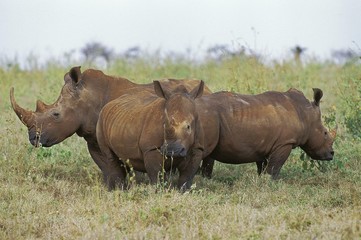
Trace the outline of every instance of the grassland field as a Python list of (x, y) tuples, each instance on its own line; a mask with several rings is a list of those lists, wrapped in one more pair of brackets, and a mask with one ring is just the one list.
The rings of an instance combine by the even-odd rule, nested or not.
[(15, 87), (15, 96), (19, 104), (28, 109), (35, 110), (36, 99), (40, 99), (47, 103), (55, 102), (63, 84), (63, 76), (72, 66), (81, 65), (83, 71), (92, 65), (85, 63), (73, 62), (66, 64), (50, 61), (42, 66), (23, 70), (16, 64), (0, 64), (0, 136), (0, 239), (361, 239), (361, 66), (359, 62), (352, 62), (342, 65), (323, 60), (310, 59), (298, 65), (293, 60), (264, 64), (254, 57), (228, 57), (220, 61), (210, 59), (199, 62), (176, 59), (143, 58), (132, 60), (116, 59), (103, 69), (106, 74), (125, 77), (135, 82), (144, 83), (163, 78), (183, 78), (202, 79), (213, 91), (226, 90), (249, 94), (256, 94), (267, 90), (286, 91), (291, 87), (301, 90), (309, 100), (313, 97), (312, 87), (322, 88), (324, 94), (321, 104), (324, 125), (331, 128), (338, 126), (334, 160), (320, 165), (303, 156), (301, 149), (294, 149), (282, 169), (279, 181), (273, 181), (266, 175), (258, 177), (255, 164), (231, 165), (216, 163), (213, 178), (207, 180), (197, 174), (191, 191), (183, 194), (172, 188), (172, 182), (155, 186), (149, 185), (147, 176), (138, 176), (138, 182), (126, 191), (117, 190), (110, 192), (103, 186), (101, 173), (87, 151), (85, 140), (75, 135), (61, 143), (50, 148), (33, 148), (28, 140), (27, 129), (19, 120), (11, 108), (9, 97), (10, 88)]

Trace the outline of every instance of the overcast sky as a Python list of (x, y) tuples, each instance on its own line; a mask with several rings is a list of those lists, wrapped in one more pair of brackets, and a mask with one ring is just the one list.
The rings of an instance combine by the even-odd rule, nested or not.
[(0, 0), (0, 56), (16, 57), (21, 60), (33, 52), (43, 61), (51, 56), (57, 57), (72, 50), (77, 51), (87, 43), (93, 41), (98, 41), (118, 52), (122, 52), (133, 46), (139, 46), (143, 49), (154, 50), (159, 48), (165, 51), (185, 52), (187, 48), (191, 48), (193, 52), (197, 53), (215, 44), (226, 44), (236, 49), (240, 46), (246, 46), (262, 54), (272, 58), (286, 55), (290, 48), (298, 44), (308, 49), (306, 53), (324, 57), (329, 55), (332, 50), (341, 49), (352, 50), (360, 52), (361, 40), (361, 0), (200, 0), (75, 0)]

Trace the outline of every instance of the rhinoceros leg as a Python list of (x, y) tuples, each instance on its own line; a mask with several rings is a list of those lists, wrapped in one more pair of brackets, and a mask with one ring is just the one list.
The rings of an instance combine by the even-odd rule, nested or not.
[(211, 179), (214, 165), (215, 160), (214, 159), (210, 157), (205, 157), (207, 158), (203, 159), (201, 167), (201, 172), (202, 176), (207, 178), (210, 179)]
[(178, 189), (179, 189), (183, 192), (191, 188), (193, 179), (195, 175), (199, 168), (201, 160), (202, 160), (202, 155), (203, 151), (199, 149), (193, 149), (192, 154), (192, 155), (187, 157), (178, 167), (179, 173), (179, 177), (177, 185)]
[(109, 162), (106, 167), (106, 170), (103, 171), (104, 179), (104, 181), (107, 186), (109, 190), (114, 190), (115, 188), (126, 189), (127, 186), (126, 181), (126, 168), (122, 162), (117, 158)]
[(88, 146), (88, 150), (91, 156), (94, 161), (98, 166), (101, 170), (102, 169), (102, 165), (104, 156), (98, 146), (99, 145), (93, 145), (88, 143), (87, 146)]
[(284, 145), (279, 147), (271, 153), (268, 159), (268, 163), (266, 169), (267, 173), (269, 173), (272, 177), (272, 179), (277, 179), (279, 174), (280, 170), (284, 163), (286, 161), (290, 154), (292, 149), (292, 145)]
[(257, 171), (259, 175), (260, 175), (265, 172), (267, 165), (268, 161), (267, 160), (263, 160), (263, 161), (256, 162), (257, 167)]
[(150, 184), (155, 184), (159, 181), (157, 180), (162, 180), (163, 159), (163, 157), (159, 151), (155, 149), (145, 152), (143, 156), (145, 168), (150, 180)]
[(117, 187), (124, 188), (125, 184), (126, 170), (122, 162), (110, 150), (105, 150), (106, 153), (108, 151), (108, 156), (102, 153), (98, 145), (94, 145), (88, 144), (88, 149), (93, 159), (98, 166), (101, 170), (103, 174), (103, 179), (109, 190), (113, 190)]

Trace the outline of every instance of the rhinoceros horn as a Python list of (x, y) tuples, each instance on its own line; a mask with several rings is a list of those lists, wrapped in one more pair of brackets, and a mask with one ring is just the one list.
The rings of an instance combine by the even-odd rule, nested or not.
[(26, 110), (20, 107), (16, 102), (14, 96), (14, 88), (12, 87), (10, 91), (10, 99), (12, 107), (15, 112), (20, 120), (29, 128), (32, 126), (34, 121), (33, 116), (33, 112), (31, 111)]
[(338, 126), (336, 123), (336, 127), (334, 129), (330, 130), (330, 134), (333, 140), (334, 139), (335, 141), (337, 134), (337, 132)]
[(46, 104), (40, 100), (37, 100), (36, 108), (36, 112), (43, 112), (49, 108), (49, 105)]

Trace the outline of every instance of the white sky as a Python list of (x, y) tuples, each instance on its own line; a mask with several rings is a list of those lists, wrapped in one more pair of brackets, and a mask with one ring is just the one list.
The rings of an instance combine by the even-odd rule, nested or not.
[(262, 54), (272, 58), (286, 55), (290, 48), (298, 44), (308, 49), (307, 53), (323, 57), (328, 56), (333, 49), (349, 49), (360, 52), (361, 42), (361, 0), (200, 0), (60, 0), (0, 0), (0, 56), (15, 57), (22, 60), (32, 52), (42, 60), (52, 56), (57, 57), (72, 50), (77, 51), (87, 43), (93, 41), (98, 41), (118, 52), (122, 52), (130, 47), (139, 46), (143, 49), (154, 50), (158, 48), (167, 51), (185, 52), (188, 47), (196, 53), (214, 44), (227, 44), (236, 48), (245, 45)]

